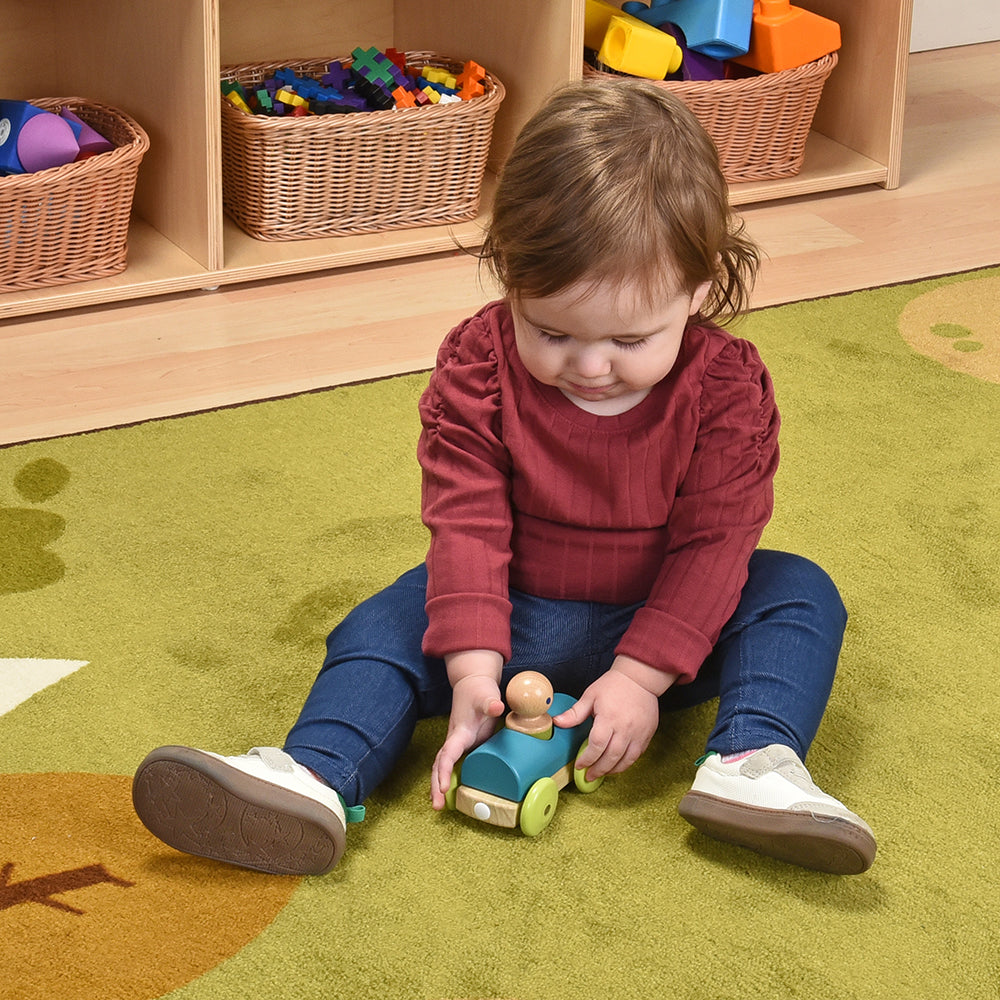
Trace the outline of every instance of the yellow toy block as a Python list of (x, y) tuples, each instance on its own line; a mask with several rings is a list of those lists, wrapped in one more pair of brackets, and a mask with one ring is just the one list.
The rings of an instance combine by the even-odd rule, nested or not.
[(675, 39), (664, 31), (626, 15), (611, 17), (603, 42), (598, 52), (598, 60), (611, 69), (634, 76), (660, 80), (679, 69), (682, 61), (682, 52)]
[(623, 15), (620, 7), (605, 0), (586, 0), (585, 9), (584, 46), (595, 51), (599, 50), (603, 43), (611, 18)]
[(428, 96), (431, 102), (436, 104), (440, 102), (441, 94), (434, 88), (429, 86), (423, 88), (423, 92)]
[(440, 84), (452, 90), (457, 89), (457, 78), (442, 68), (430, 67), (425, 67), (420, 74), (431, 82)]
[(252, 110), (238, 93), (234, 91), (229, 91), (224, 96), (231, 104), (244, 113), (250, 115), (254, 114)]
[(275, 99), (285, 104), (297, 107), (303, 107), (308, 109), (309, 106), (308, 101), (292, 91), (285, 89), (279, 89), (275, 95)]

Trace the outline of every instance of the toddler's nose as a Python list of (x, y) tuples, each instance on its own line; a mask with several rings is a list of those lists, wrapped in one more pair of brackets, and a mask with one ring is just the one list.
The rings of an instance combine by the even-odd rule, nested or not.
[(574, 359), (574, 369), (579, 376), (586, 378), (597, 378), (609, 373), (611, 368), (610, 361), (605, 352), (596, 347), (578, 351)]

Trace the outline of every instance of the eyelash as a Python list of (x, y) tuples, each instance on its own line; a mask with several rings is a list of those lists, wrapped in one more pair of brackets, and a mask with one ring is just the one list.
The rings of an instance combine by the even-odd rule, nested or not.
[[(612, 340), (612, 343), (621, 350), (629, 351), (641, 349), (646, 344), (646, 338), (633, 341), (626, 341)], [(566, 339), (564, 335), (554, 335), (538, 328), (537, 332), (539, 336), (544, 342), (551, 343), (558, 343)]]

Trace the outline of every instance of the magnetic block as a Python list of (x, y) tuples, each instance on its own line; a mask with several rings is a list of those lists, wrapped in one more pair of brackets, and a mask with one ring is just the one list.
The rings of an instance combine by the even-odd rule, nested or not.
[(755, 0), (749, 52), (732, 60), (742, 65), (765, 72), (778, 72), (807, 64), (839, 49), (841, 45), (840, 27), (836, 22), (793, 5), (787, 0)]
[(621, 6), (624, 12), (649, 24), (658, 25), (669, 23), (678, 25), (684, 32), (689, 47), (718, 60), (731, 59), (745, 54), (749, 49), (754, 0), (653, 0), (650, 6), (636, 0), (629, 0)]
[(599, 62), (614, 70), (634, 76), (661, 81), (680, 67), (682, 55), (676, 40), (669, 34), (633, 18), (614, 16), (609, 21), (607, 30), (597, 57)]

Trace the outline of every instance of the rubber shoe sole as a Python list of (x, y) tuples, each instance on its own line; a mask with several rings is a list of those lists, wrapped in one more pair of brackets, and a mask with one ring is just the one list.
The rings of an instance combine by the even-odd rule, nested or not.
[(211, 754), (188, 747), (162, 747), (148, 754), (135, 773), (132, 792), (135, 811), (150, 833), (179, 851), (273, 874), (310, 875), (326, 874), (338, 863), (346, 845), (345, 830), (328, 807), (303, 795), (240, 771)]
[(861, 874), (872, 866), (876, 852), (876, 842), (868, 832), (845, 818), (813, 813), (809, 811), (776, 810), (746, 805), (696, 791), (688, 791), (678, 805), (679, 814), (699, 831), (715, 839), (735, 844), (776, 859), (814, 870), (835, 874)]

